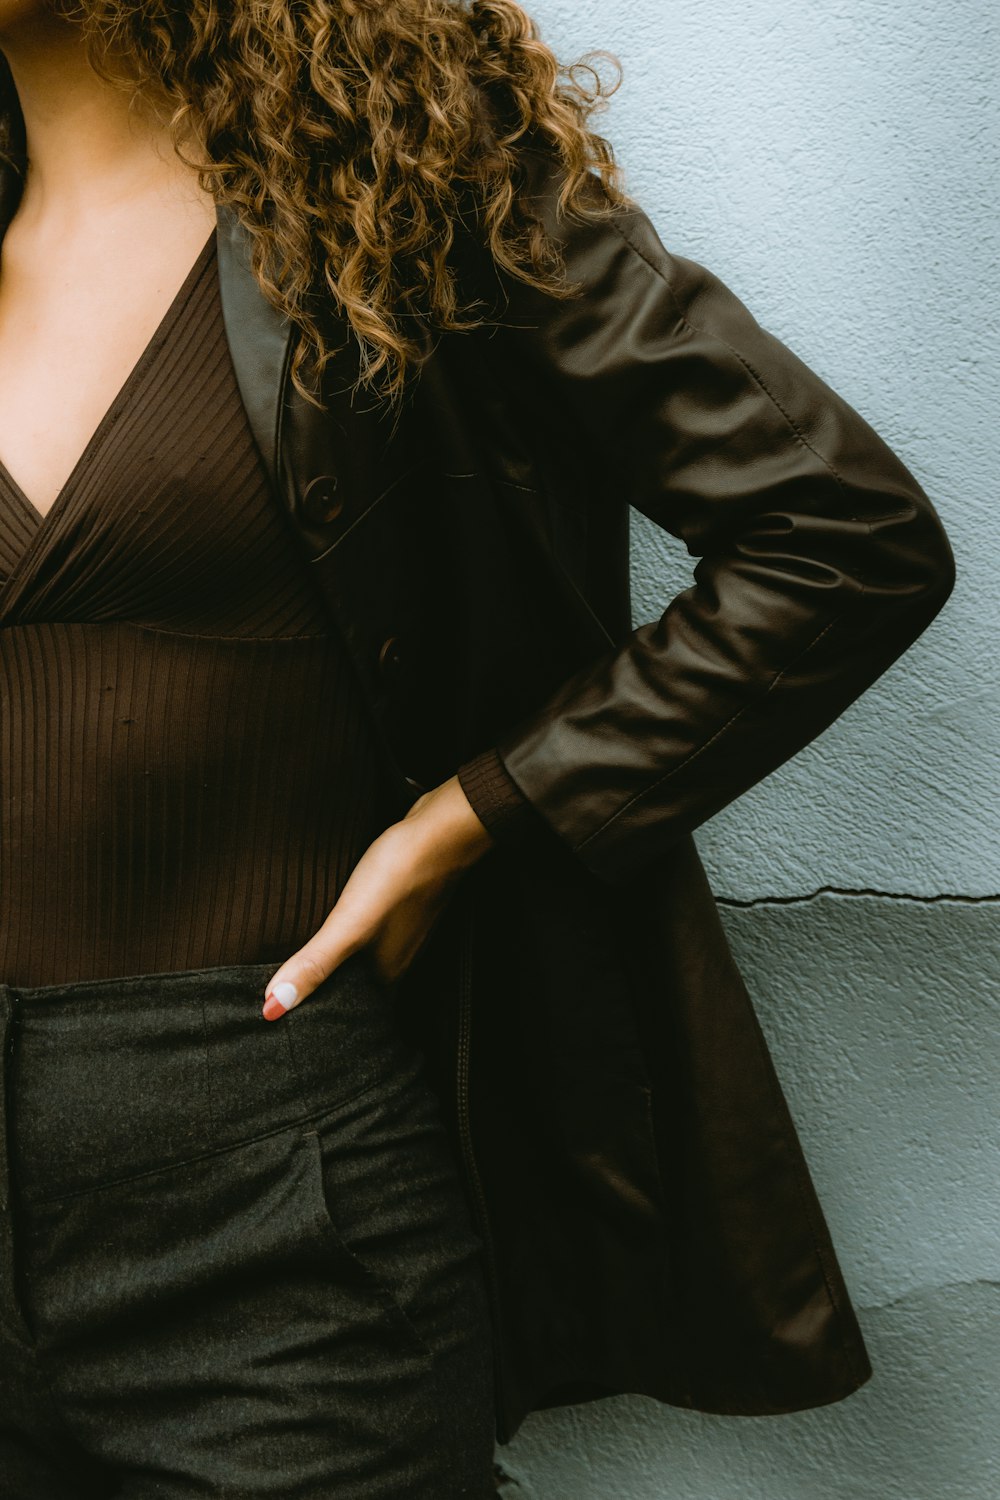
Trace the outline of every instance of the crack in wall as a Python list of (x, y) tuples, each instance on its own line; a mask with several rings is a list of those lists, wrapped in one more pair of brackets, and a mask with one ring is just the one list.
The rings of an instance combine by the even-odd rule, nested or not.
[(909, 901), (927, 904), (945, 902), (968, 904), (1000, 904), (1000, 894), (983, 895), (979, 896), (950, 893), (927, 895), (905, 892), (897, 892), (865, 888), (843, 888), (832, 886), (823, 886), (811, 892), (785, 896), (769, 895), (745, 899), (721, 896), (716, 896), (717, 905), (738, 908), (746, 908), (765, 905), (785, 905), (809, 902), (828, 894), (849, 897), (874, 898), (897, 901)]
[(982, 1277), (969, 1278), (922, 1284), (913, 1287), (888, 1300), (870, 1304), (855, 1303), (859, 1310), (875, 1312), (894, 1308), (906, 1303), (914, 1298), (936, 1293), (982, 1287), (1000, 1290), (1000, 1280)]

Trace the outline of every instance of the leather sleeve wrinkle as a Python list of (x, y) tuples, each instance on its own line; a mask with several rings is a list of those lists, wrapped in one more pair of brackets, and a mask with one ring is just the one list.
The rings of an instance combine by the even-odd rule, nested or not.
[[(633, 809), (645, 797), (658, 790), (665, 781), (685, 767), (699, 755), (708, 750), (716, 740), (728, 730), (747, 710), (748, 705), (743, 705), (712, 735), (711, 739), (693, 749), (686, 758), (676, 765), (671, 767), (649, 786), (637, 792), (602, 824), (584, 837), (574, 848), (574, 854), (585, 848), (590, 841), (606, 831), (616, 819)], [(805, 656), (837, 622), (838, 617), (826, 624), (800, 654), (800, 658)], [(796, 658), (778, 672), (764, 690), (769, 693), (795, 662)]]

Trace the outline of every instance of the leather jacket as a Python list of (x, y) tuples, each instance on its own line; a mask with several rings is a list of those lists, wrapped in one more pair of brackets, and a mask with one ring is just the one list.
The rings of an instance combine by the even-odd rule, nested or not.
[[(560, 243), (581, 296), (565, 301), (538, 293), (467, 252), (462, 271), (495, 302), (496, 317), (472, 334), (440, 336), (401, 415), (348, 394), (355, 371), (348, 334), (323, 383), (323, 412), (299, 398), (287, 378), (290, 337), (247, 273), (239, 226), (220, 210), (220, 271), (234, 363), (261, 451), (352, 655), (399, 810), (490, 747), (538, 817), (477, 864), (400, 987), (400, 1016), (423, 1048), (454, 1143), (483, 1252), (494, 1322), (498, 1441), (507, 1443), (528, 1411), (630, 1391), (706, 1412), (777, 1413), (826, 1403), (855, 1391), (872, 1373), (864, 1341), (753, 1005), (730, 952), (691, 831), (817, 736), (920, 635), (953, 589), (954, 557), (937, 513), (916, 479), (865, 421), (755, 318), (710, 270), (667, 249), (638, 205), (594, 226), (557, 217), (560, 166), (541, 146), (527, 156), (524, 189)], [(692, 582), (652, 623), (631, 627), (628, 505), (682, 539), (695, 562)]]
[[(561, 244), (581, 296), (562, 302), (506, 275), (465, 246), (464, 273), (497, 295), (496, 319), (471, 333), (441, 335), (400, 414), (349, 392), (357, 367), (349, 328), (329, 309), (341, 351), (324, 374), (321, 410), (302, 399), (288, 380), (291, 328), (264, 297), (249, 269), (247, 237), (230, 209), (218, 208), (219, 269), (227, 334), (242, 396), (264, 463), (346, 644), (366, 702), (388, 794), (400, 816), (419, 793), (492, 750), (533, 817), (498, 823), (496, 846), (472, 869), (399, 986), (399, 1018), (423, 1048), (480, 1238), (493, 1318), (498, 1441), (508, 1442), (528, 1411), (630, 1391), (706, 1412), (757, 1414), (792, 1411), (841, 1399), (869, 1379), (872, 1368), (803, 1153), (748, 993), (732, 957), (691, 832), (817, 736), (922, 634), (954, 587), (954, 557), (937, 513), (916, 479), (860, 415), (768, 331), (709, 269), (667, 249), (637, 204), (596, 225), (557, 216), (560, 166), (542, 144), (527, 154), (524, 190)], [(652, 621), (633, 629), (629, 588), (629, 505), (684, 542), (695, 563), (690, 584)]]

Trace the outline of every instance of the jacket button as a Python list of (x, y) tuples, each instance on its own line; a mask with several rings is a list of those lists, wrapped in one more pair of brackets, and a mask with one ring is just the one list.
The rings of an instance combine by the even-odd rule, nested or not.
[(402, 658), (399, 640), (397, 636), (389, 636), (381, 645), (378, 655), (378, 668), (383, 675), (390, 676), (397, 672)]
[(337, 475), (321, 475), (311, 480), (303, 493), (302, 508), (309, 519), (322, 523), (330, 523), (338, 518), (343, 508), (343, 498), (337, 495), (338, 479)]

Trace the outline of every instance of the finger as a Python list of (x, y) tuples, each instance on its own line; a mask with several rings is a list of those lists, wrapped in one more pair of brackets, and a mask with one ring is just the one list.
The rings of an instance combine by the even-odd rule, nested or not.
[(265, 987), (265, 996), (262, 1014), (267, 1021), (277, 1020), (304, 1001), (348, 956), (361, 946), (360, 942), (334, 944), (328, 939), (324, 939), (321, 931), (275, 971)]

